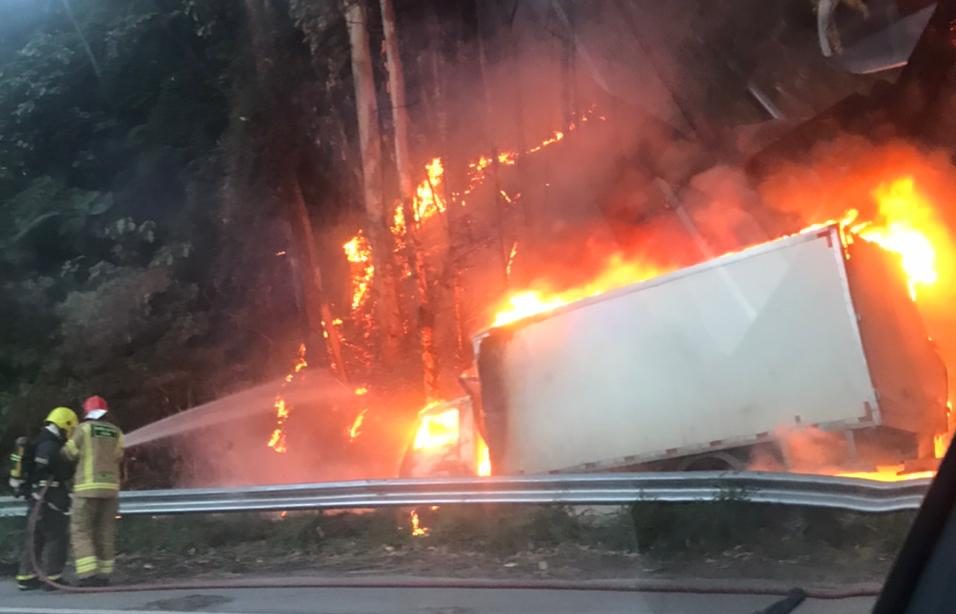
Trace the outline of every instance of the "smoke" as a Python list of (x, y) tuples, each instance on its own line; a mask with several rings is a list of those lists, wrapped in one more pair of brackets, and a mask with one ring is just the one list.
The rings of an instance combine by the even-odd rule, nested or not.
[(764, 449), (757, 449), (751, 459), (748, 469), (755, 471), (792, 471), (802, 473), (833, 473), (838, 471), (841, 466), (845, 469), (849, 451), (847, 441), (842, 433), (827, 432), (815, 427), (778, 429), (774, 434), (775, 438), (779, 443), (779, 450), (783, 450), (783, 457)]
[[(319, 368), (308, 368), (293, 384), (283, 387), (281, 379), (201, 405), (128, 433), (129, 471), (134, 485), (161, 486), (204, 486), (307, 482), (395, 476), (406, 435), (411, 432), (411, 425), (381, 399), (357, 396), (327, 371)], [(281, 389), (290, 412), (285, 424), (286, 452), (279, 454), (267, 445), (276, 424), (274, 402)], [(358, 438), (351, 440), (348, 433), (356, 415), (367, 406), (371, 408)], [(394, 394), (387, 397), (398, 406), (414, 407), (413, 401)]]

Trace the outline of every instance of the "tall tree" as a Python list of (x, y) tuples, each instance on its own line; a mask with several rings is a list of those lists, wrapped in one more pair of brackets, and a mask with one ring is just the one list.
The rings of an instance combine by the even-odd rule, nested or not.
[(395, 161), (401, 195), (404, 200), (412, 197), (413, 183), (408, 141), (409, 136), (409, 120), (405, 80), (393, 0), (380, 0), (383, 26), (385, 55), (391, 101), (391, 111), (393, 126)]
[(342, 0), (349, 36), (362, 168), (363, 199), (367, 220), (367, 232), (372, 249), (376, 273), (373, 281), (376, 317), (380, 330), (384, 366), (395, 366), (398, 360), (402, 329), (393, 265), (393, 251), (387, 225), (383, 191), (381, 137), (368, 30), (367, 12), (361, 0)]
[(275, 128), (269, 126), (270, 146), (266, 148), (264, 169), (278, 176), (272, 178), (278, 196), (281, 201), (295, 244), (295, 259), (305, 318), (307, 344), (311, 349), (323, 348), (327, 354), (330, 365), (343, 379), (347, 379), (338, 332), (332, 325), (333, 316), (323, 281), (320, 259), (309, 213), (302, 191), (300, 173), (302, 145), (296, 127), (299, 122), (291, 119), (301, 117), (294, 96), (288, 96), (285, 81), (289, 75), (276, 66), (276, 60), (284, 55), (279, 51), (279, 20), (268, 0), (246, 0), (246, 21), (255, 52), (256, 64), (256, 82), (259, 95), (275, 115)]
[(399, 179), (400, 195), (409, 225), (407, 229), (408, 240), (405, 245), (415, 278), (417, 305), (415, 315), (421, 351), (424, 393), (427, 400), (438, 399), (438, 369), (435, 339), (433, 306), (430, 300), (432, 294), (429, 283), (430, 277), (416, 222), (417, 217), (414, 207), (415, 196), (410, 163), (408, 140), (409, 130), (409, 118), (406, 99), (406, 88), (394, 7), (392, 0), (380, 0), (383, 25), (385, 55), (391, 101), (391, 110), (396, 170)]

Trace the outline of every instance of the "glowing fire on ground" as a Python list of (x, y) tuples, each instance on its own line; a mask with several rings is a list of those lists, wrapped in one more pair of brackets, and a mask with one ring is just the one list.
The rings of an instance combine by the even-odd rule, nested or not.
[(268, 447), (277, 453), (283, 454), (288, 451), (284, 426), (291, 412), (291, 408), (288, 404), (283, 394), (284, 389), (291, 384), (299, 373), (308, 366), (306, 359), (306, 348), (305, 344), (300, 344), (296, 361), (291, 372), (286, 375), (279, 392), (274, 402), (276, 417), (276, 426), (267, 443)]
[(416, 510), (412, 510), (410, 513), (410, 523), (412, 536), (420, 537), (428, 535), (429, 529), (421, 525), (419, 516)]

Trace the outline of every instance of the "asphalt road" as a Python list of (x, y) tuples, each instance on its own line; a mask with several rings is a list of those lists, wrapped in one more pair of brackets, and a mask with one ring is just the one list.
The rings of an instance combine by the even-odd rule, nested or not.
[[(664, 614), (696, 614), (704, 611), (713, 614), (751, 614), (772, 604), (776, 598), (765, 596), (677, 594), (589, 591), (456, 589), (369, 589), (365, 588), (325, 589), (306, 588), (167, 591), (81, 595), (39, 592), (19, 593), (12, 582), (5, 581), (0, 584), (0, 614), (114, 614), (209, 612), (243, 614), (579, 614), (591, 613)], [(869, 611), (873, 603), (872, 597), (830, 601), (806, 601), (794, 614), (862, 614)]]

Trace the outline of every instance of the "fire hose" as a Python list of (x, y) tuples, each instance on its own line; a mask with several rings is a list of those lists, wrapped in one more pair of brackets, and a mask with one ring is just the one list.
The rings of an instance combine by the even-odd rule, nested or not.
[(53, 589), (73, 593), (141, 592), (176, 590), (317, 588), (384, 589), (420, 588), (427, 589), (495, 589), (671, 593), (751, 595), (777, 596), (796, 606), (804, 599), (838, 600), (859, 597), (873, 597), (879, 594), (879, 588), (869, 585), (837, 589), (824, 588), (810, 589), (786, 588), (780, 585), (740, 584), (723, 581), (684, 581), (665, 579), (633, 580), (519, 580), (432, 578), (263, 578), (242, 580), (212, 579), (208, 580), (114, 585), (103, 587), (78, 587), (51, 580), (40, 564), (35, 538), (36, 531), (48, 487), (44, 486), (28, 515), (26, 547), (30, 547), (30, 560), (39, 580)]

